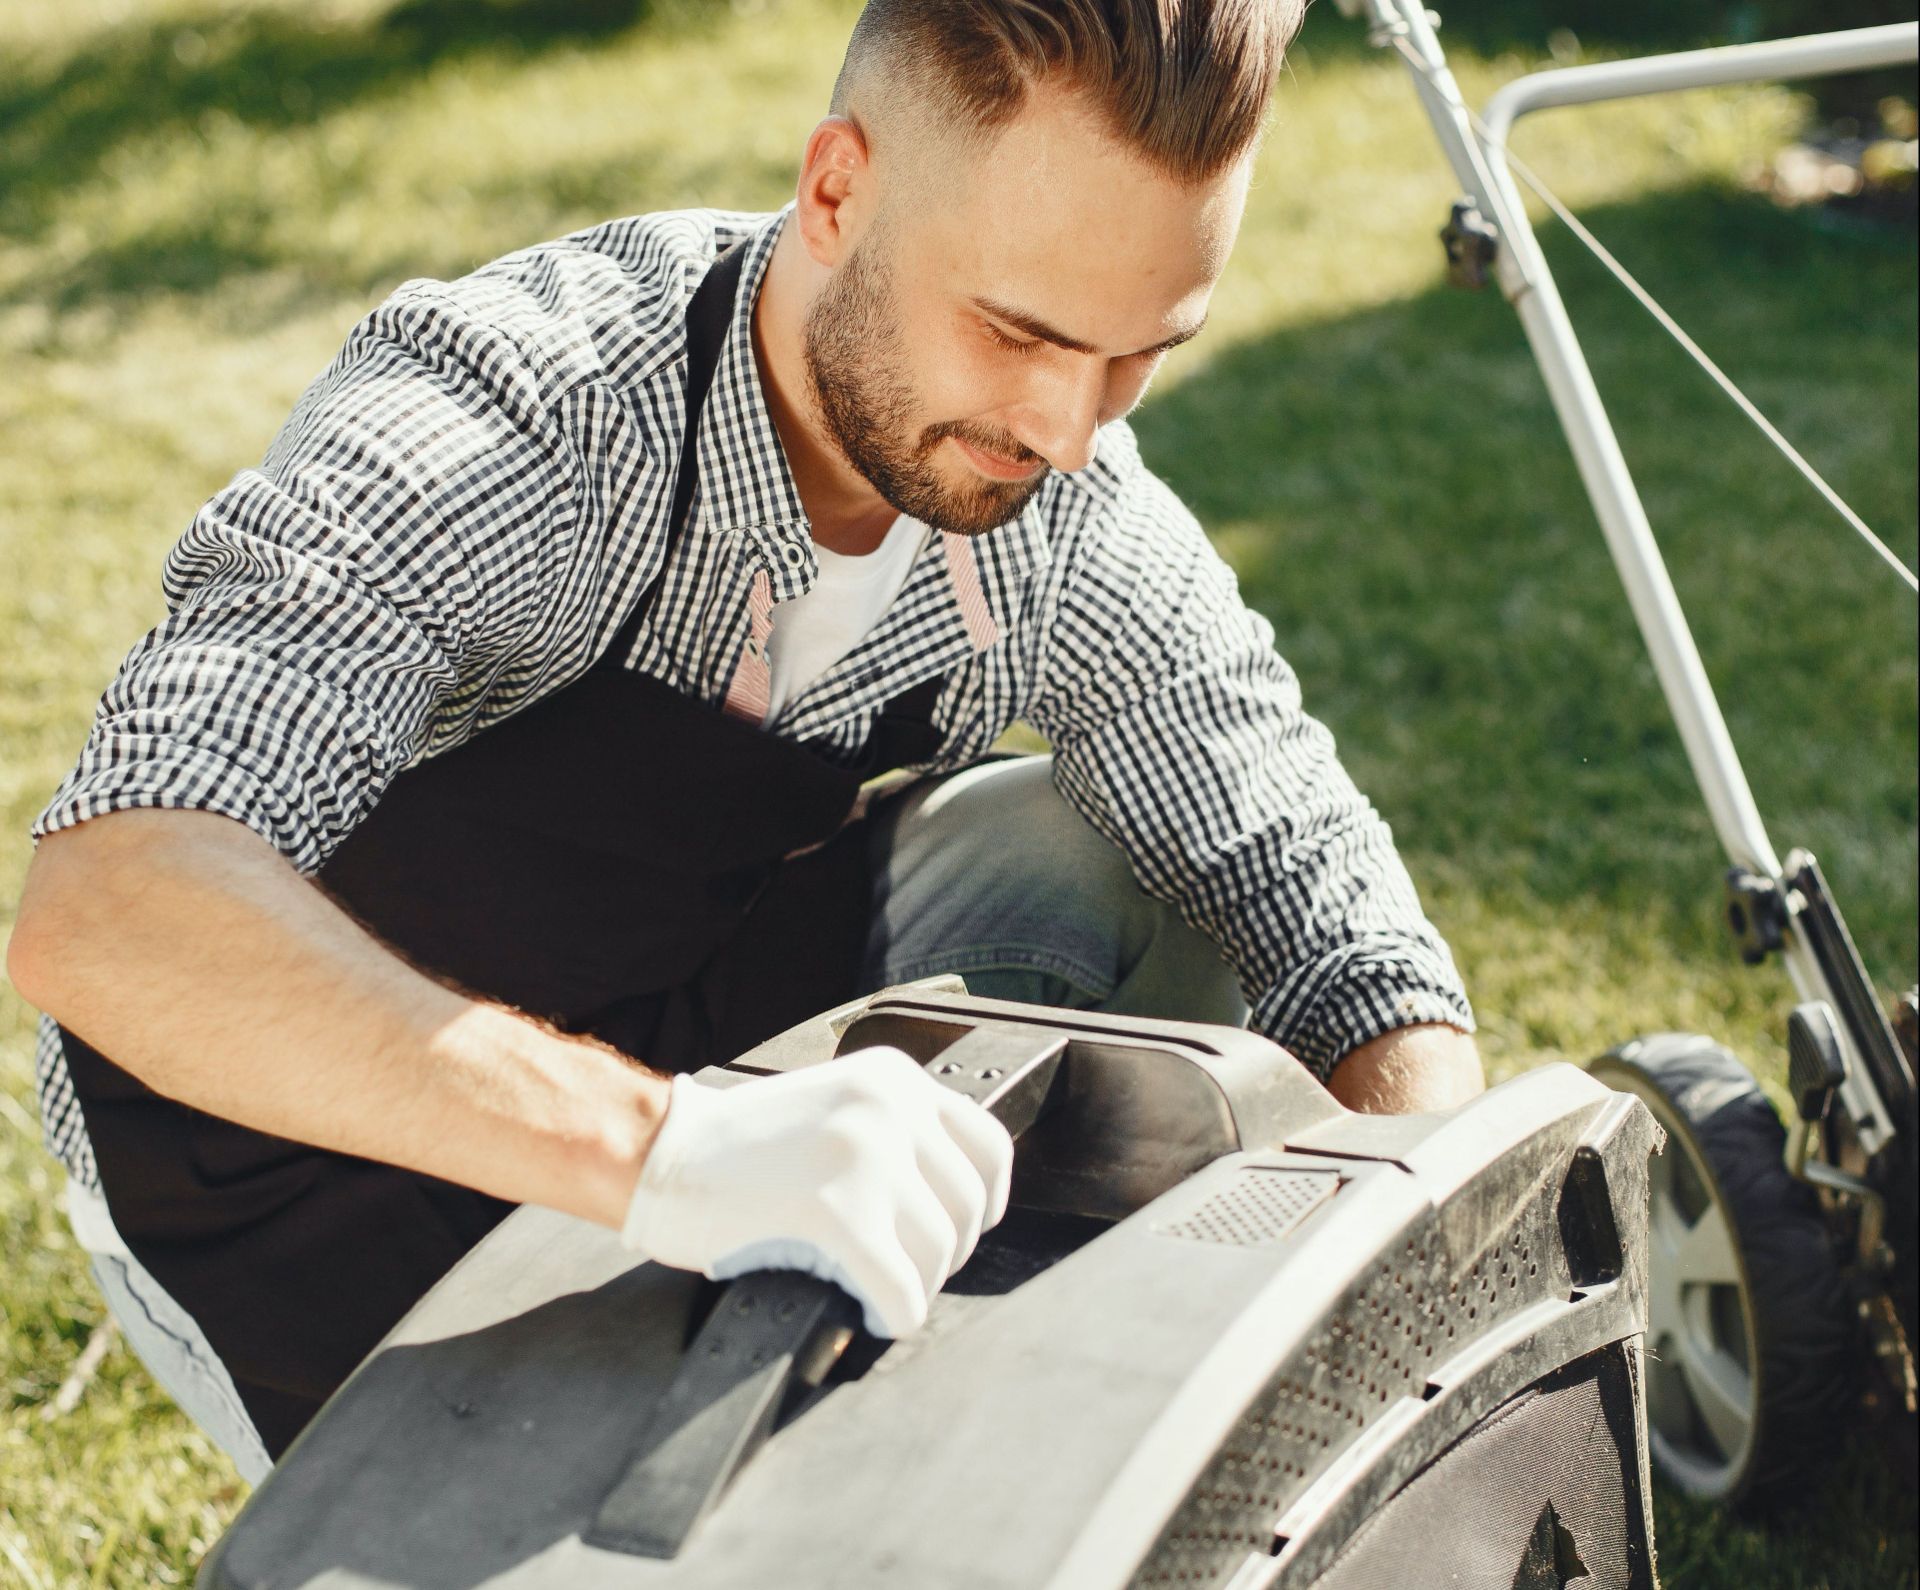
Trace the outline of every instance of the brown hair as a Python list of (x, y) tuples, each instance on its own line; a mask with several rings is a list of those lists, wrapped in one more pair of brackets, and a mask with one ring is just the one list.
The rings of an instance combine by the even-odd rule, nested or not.
[(832, 106), (844, 114), (850, 80), (873, 64), (889, 79), (907, 78), (942, 109), (978, 133), (989, 134), (1019, 113), (1033, 82), (1057, 77), (1091, 97), (1121, 140), (1170, 174), (1187, 181), (1208, 178), (1239, 156), (1259, 134), (1285, 49), (1300, 26), (1305, 0), (869, 0), (854, 30)]

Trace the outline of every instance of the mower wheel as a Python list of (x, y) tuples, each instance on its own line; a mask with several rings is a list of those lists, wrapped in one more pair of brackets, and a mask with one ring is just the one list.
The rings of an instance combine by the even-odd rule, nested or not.
[(1815, 1194), (1786, 1170), (1782, 1121), (1746, 1067), (1726, 1048), (1701, 1035), (1659, 1034), (1626, 1043), (1590, 1064), (1596, 1079), (1642, 1099), (1668, 1136), (1667, 1149), (1652, 1162), (1649, 1219), (1649, 1317), (1646, 1362), (1650, 1452), (1657, 1472), (1685, 1493), (1730, 1504), (1783, 1498), (1822, 1459), (1840, 1430), (1862, 1356), (1858, 1324), (1836, 1261), (1832, 1238)]

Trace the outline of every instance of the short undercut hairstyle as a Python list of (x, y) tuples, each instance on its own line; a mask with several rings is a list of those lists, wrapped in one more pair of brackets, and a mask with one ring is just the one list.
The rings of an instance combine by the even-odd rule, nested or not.
[(1240, 157), (1259, 137), (1285, 50), (1301, 24), (1305, 0), (869, 0), (855, 27), (832, 103), (835, 113), (848, 114), (851, 85), (871, 72), (891, 88), (909, 86), (962, 132), (988, 137), (1020, 112), (1034, 83), (1058, 80), (1086, 95), (1121, 142), (1170, 175), (1185, 181), (1204, 181)]

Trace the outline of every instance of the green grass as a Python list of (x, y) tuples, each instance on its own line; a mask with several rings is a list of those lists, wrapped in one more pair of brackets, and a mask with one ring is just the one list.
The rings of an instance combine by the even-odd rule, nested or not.
[[(608, 215), (688, 203), (774, 206), (830, 83), (850, 6), (669, 0), (328, 0), (219, 6), (187, 0), (11, 0), (0, 83), (0, 909), (10, 909), (28, 858), (24, 829), (79, 747), (94, 699), (129, 642), (159, 614), (158, 559), (202, 499), (259, 454), (296, 395), (371, 301), (407, 275), (444, 274)], [(1718, 927), (1719, 851), (1511, 311), (1443, 288), (1435, 233), (1453, 193), (1403, 79), (1326, 10), (1294, 57), (1243, 235), (1205, 339), (1176, 359), (1138, 420), (1147, 454), (1203, 515), (1386, 815), (1471, 983), (1495, 1071), (1590, 1054), (1640, 1029), (1704, 1029), (1730, 1039), (1777, 1086), (1785, 984), (1740, 968)], [(1821, 855), (1868, 958), (1892, 987), (1916, 967), (1916, 608), (1634, 308), (1552, 230), (1546, 237), (1775, 839)], [(1798, 126), (1805, 101), (1773, 87), (1543, 117), (1518, 144), (1911, 563), (1916, 550), (1914, 238), (1826, 227), (1745, 196), (1739, 178)], [(120, 1348), (70, 1415), (42, 1416), (103, 1314), (58, 1210), (58, 1180), (31, 1121), (30, 1012), (0, 989), (0, 1586), (183, 1584), (244, 1490)], [(1763, 1529), (1661, 1498), (1662, 1564), (1671, 1586), (1875, 1587), (1916, 1582), (1911, 1501), (1864, 1452), (1850, 1458), (1812, 1516)], [(1536, 59), (1549, 23), (1491, 6), (1455, 66), (1474, 99)]]

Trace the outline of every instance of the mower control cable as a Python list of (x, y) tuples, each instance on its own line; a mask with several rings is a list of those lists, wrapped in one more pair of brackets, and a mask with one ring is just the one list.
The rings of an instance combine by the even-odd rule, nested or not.
[[(1506, 148), (1503, 155), (1511, 169), (1720, 388), (1745, 415), (1912, 590), (1920, 594), (1920, 580), (1733, 381), (1526, 163)], [(1417, 71), (1432, 81), (1432, 72), (1416, 51), (1398, 33), (1389, 33), (1388, 40)], [(1481, 117), (1468, 108), (1467, 115), (1476, 133), (1490, 144), (1498, 141)]]

